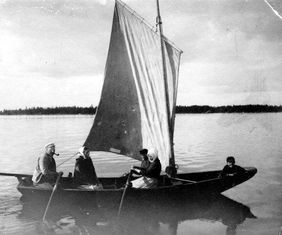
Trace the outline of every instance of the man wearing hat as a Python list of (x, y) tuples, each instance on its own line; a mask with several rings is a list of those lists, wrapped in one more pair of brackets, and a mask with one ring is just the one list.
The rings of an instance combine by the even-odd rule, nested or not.
[(53, 143), (49, 143), (45, 145), (45, 151), (44, 155), (38, 158), (36, 167), (33, 174), (32, 181), (36, 184), (48, 183), (52, 184), (56, 181), (58, 174), (56, 170), (56, 163), (53, 157), (55, 153), (55, 144)]
[(139, 152), (141, 156), (142, 160), (141, 162), (141, 166), (140, 167), (136, 166), (133, 166), (133, 173), (138, 174), (142, 174), (142, 171), (144, 171), (149, 167), (150, 163), (147, 155), (148, 153), (148, 149), (141, 149)]
[(142, 168), (147, 169), (149, 166), (149, 162), (147, 154), (148, 154), (148, 150), (147, 149), (143, 149), (139, 151), (142, 158), (141, 167)]

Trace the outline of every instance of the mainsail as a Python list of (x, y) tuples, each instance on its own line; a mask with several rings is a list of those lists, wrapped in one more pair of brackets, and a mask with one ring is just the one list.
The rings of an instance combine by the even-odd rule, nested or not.
[[(174, 126), (174, 113), (176, 102), (179, 65), (180, 61), (181, 51), (173, 45), (167, 39), (163, 37), (165, 45), (165, 61), (167, 74), (169, 101), (169, 113), (166, 110), (165, 86), (164, 82), (161, 49), (160, 35), (156, 32), (139, 16), (121, 1), (116, 1), (112, 27), (111, 37), (105, 71), (105, 78), (100, 101), (97, 110), (93, 125), (84, 144), (89, 147), (91, 151), (104, 151), (113, 152), (126, 155), (139, 160), (139, 150), (142, 148), (148, 148), (152, 147), (157, 148), (162, 166), (164, 170), (169, 164), (169, 159), (171, 155), (169, 127), (168, 119)], [(171, 117), (167, 117), (168, 113)]]

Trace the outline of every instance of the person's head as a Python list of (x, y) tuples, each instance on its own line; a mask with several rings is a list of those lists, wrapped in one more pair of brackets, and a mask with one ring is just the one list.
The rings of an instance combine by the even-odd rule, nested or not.
[(232, 156), (228, 156), (226, 160), (228, 166), (231, 167), (235, 164), (235, 158)]
[(79, 153), (85, 158), (89, 157), (90, 151), (87, 147), (84, 146), (79, 149)]
[(55, 153), (55, 144), (53, 143), (49, 143), (45, 145), (45, 152), (49, 155), (53, 156)]
[(147, 149), (143, 149), (139, 151), (140, 154), (144, 160), (147, 160), (148, 159), (147, 152), (148, 154), (148, 150)]
[(158, 152), (157, 149), (153, 148), (149, 150), (148, 149), (148, 154), (147, 155), (150, 162), (154, 162), (156, 158), (157, 160), (158, 156)]

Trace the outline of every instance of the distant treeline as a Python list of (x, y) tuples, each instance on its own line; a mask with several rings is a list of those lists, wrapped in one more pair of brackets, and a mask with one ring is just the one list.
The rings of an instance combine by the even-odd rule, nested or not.
[(57, 115), (64, 114), (95, 114), (96, 110), (96, 107), (91, 106), (89, 107), (80, 107), (72, 106), (70, 107), (53, 107), (49, 108), (35, 107), (22, 109), (12, 110), (6, 110), (0, 111), (0, 115), (52, 115), (59, 114)]
[(272, 112), (282, 112), (282, 106), (262, 105), (241, 105), (223, 106), (219, 106), (215, 107), (211, 106), (199, 106), (195, 105), (193, 106), (177, 106), (176, 109), (176, 113), (251, 113)]
[[(196, 105), (192, 106), (176, 106), (176, 113), (250, 113), (273, 112), (282, 112), (282, 106), (260, 105), (243, 105), (221, 106), (214, 107), (212, 106), (199, 106)], [(57, 115), (70, 114), (95, 114), (97, 108), (92, 106), (88, 107), (79, 107), (73, 106), (71, 107), (55, 107), (47, 108), (37, 107), (21, 109), (13, 110), (6, 110), (0, 111), (0, 115), (52, 115), (59, 114)]]

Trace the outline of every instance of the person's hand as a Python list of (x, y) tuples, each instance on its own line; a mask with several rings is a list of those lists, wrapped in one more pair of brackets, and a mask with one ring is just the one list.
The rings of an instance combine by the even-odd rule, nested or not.
[(134, 171), (138, 174), (142, 173), (141, 172), (141, 170), (139, 169), (134, 169)]

